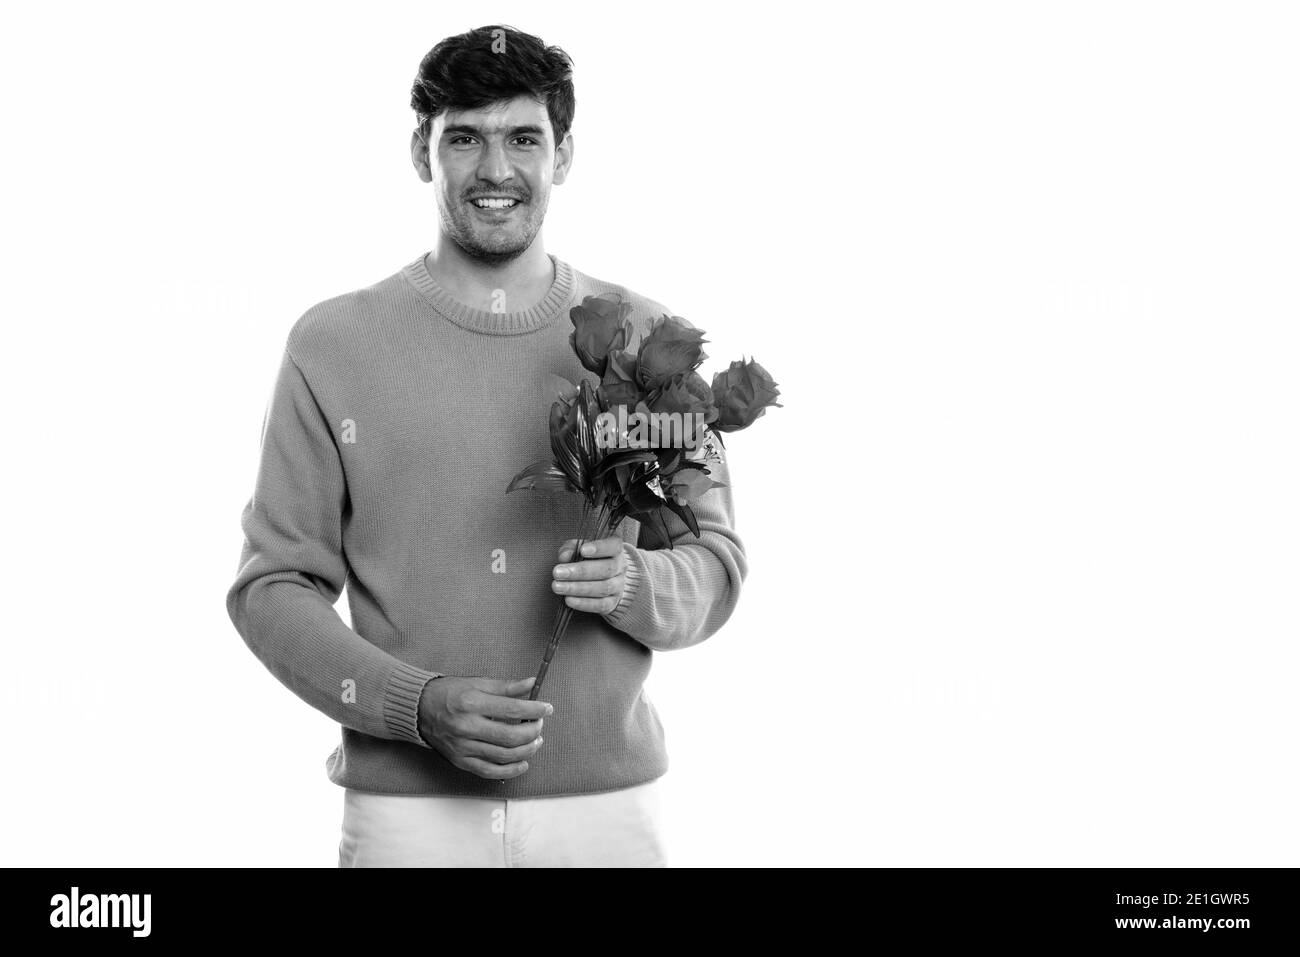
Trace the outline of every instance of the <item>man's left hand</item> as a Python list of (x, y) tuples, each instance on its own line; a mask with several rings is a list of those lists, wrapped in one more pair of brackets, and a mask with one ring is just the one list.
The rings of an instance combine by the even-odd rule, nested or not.
[(626, 559), (621, 537), (609, 537), (604, 539), (586, 542), (583, 547), (583, 561), (571, 562), (576, 541), (571, 539), (564, 543), (559, 552), (559, 564), (553, 568), (553, 592), (565, 596), (566, 605), (575, 610), (603, 614), (611, 613), (620, 602), (625, 588)]

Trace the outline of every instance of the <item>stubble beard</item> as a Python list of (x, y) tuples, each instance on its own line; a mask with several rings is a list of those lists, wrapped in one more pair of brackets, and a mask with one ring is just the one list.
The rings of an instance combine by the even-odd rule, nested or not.
[(467, 210), (443, 214), (443, 224), (448, 236), (469, 259), (489, 265), (499, 265), (513, 261), (529, 249), (539, 230), (546, 208), (545, 199), (541, 206), (534, 209), (525, 219), (521, 228), (522, 236), (502, 247), (485, 246), (476, 239), (474, 224), (471, 219), (473, 213)]

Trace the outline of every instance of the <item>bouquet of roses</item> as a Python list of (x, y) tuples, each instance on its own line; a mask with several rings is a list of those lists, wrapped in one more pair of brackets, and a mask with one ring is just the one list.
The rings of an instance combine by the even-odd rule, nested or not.
[[(582, 495), (584, 505), (581, 527), (574, 550), (574, 561), (580, 561), (583, 542), (605, 537), (629, 516), (641, 521), (648, 546), (673, 548), (663, 509), (673, 511), (697, 538), (701, 531), (690, 504), (720, 483), (710, 477), (709, 464), (720, 462), (721, 434), (746, 428), (778, 402), (779, 391), (772, 377), (753, 359), (734, 362), (709, 383), (696, 371), (705, 358), (703, 332), (678, 316), (655, 318), (638, 344), (629, 318), (632, 306), (615, 293), (587, 297), (571, 310), (570, 343), (583, 367), (599, 379), (595, 385), (586, 377), (578, 386), (567, 382), (550, 409), (549, 428), (553, 457), (524, 468), (506, 489), (540, 489)], [(563, 599), (530, 698), (537, 697), (553, 656), (574, 611)]]

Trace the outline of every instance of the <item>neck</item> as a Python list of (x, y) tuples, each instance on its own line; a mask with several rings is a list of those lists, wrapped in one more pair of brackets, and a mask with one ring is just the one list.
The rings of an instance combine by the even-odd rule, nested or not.
[(540, 232), (526, 251), (513, 259), (499, 263), (487, 263), (471, 258), (444, 234), (440, 232), (437, 244), (424, 259), (431, 277), (453, 297), (471, 308), (515, 312), (532, 308), (545, 298), (555, 279), (552, 261), (545, 250)]

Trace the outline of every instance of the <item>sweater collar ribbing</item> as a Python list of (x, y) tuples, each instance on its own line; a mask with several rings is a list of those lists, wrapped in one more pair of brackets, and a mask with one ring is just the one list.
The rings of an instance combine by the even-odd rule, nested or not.
[(452, 297), (430, 274), (423, 254), (402, 268), (402, 273), (440, 315), (457, 325), (475, 332), (493, 335), (514, 335), (528, 333), (548, 326), (556, 320), (565, 304), (570, 300), (575, 285), (573, 271), (568, 263), (552, 254), (548, 254), (554, 266), (554, 280), (546, 296), (533, 307), (521, 311), (499, 313), (471, 307)]

